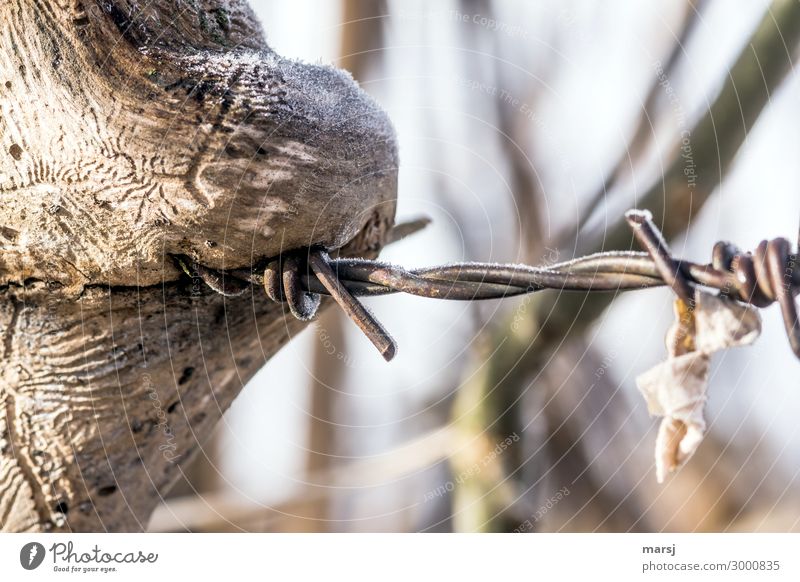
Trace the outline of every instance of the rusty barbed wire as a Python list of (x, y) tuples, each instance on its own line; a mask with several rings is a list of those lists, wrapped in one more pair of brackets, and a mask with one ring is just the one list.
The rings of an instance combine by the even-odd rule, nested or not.
[[(548, 289), (561, 291), (612, 292), (668, 286), (687, 304), (693, 304), (696, 286), (717, 290), (723, 296), (761, 308), (778, 302), (792, 351), (800, 359), (800, 323), (794, 297), (800, 292), (800, 272), (791, 243), (783, 238), (760, 242), (754, 253), (745, 253), (733, 244), (722, 241), (715, 244), (710, 265), (674, 258), (648, 211), (632, 210), (626, 213), (626, 219), (645, 252), (627, 251), (602, 252), (543, 267), (525, 265), (469, 262), (413, 269), (408, 269), (377, 260), (357, 259), (331, 259), (325, 249), (317, 247), (286, 253), (259, 268), (222, 272), (214, 271), (192, 262), (188, 257), (175, 257), (189, 275), (191, 269), (215, 291), (228, 296), (242, 295), (252, 285), (263, 286), (271, 300), (286, 303), (294, 317), (307, 321), (316, 315), (322, 294), (331, 296), (373, 343), (388, 362), (397, 352), (396, 343), (380, 323), (356, 298), (401, 293), (437, 299), (470, 301), (507, 298)], [(396, 231), (404, 237), (425, 225), (427, 221), (397, 226)]]

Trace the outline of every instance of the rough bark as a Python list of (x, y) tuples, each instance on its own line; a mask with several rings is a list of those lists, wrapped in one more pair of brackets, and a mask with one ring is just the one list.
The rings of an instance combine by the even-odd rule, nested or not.
[(5, 531), (64, 530), (143, 530), (152, 510), (243, 385), (301, 327), (257, 291), (232, 300), (213, 293), (198, 279), (184, 276), (170, 256), (187, 255), (212, 270), (243, 268), (290, 249), (317, 244), (355, 254), (374, 253), (383, 243), (395, 211), (397, 165), (394, 132), (386, 116), (346, 74), (327, 67), (292, 62), (275, 54), (266, 44), (256, 19), (244, 0), (103, 1), (13, 0), (0, 4), (0, 304), (0, 399), (6, 412), (0, 416), (0, 529)]

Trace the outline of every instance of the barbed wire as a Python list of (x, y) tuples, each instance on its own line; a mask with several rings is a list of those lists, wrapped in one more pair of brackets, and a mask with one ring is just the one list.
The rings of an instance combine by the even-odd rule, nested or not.
[[(542, 267), (519, 264), (464, 262), (439, 266), (409, 269), (377, 260), (357, 259), (332, 259), (325, 249), (317, 247), (285, 253), (260, 268), (224, 272), (214, 271), (191, 261), (188, 257), (175, 257), (187, 273), (195, 273), (215, 291), (228, 296), (242, 295), (251, 285), (262, 285), (272, 301), (286, 303), (294, 317), (307, 321), (316, 315), (322, 294), (331, 296), (373, 343), (388, 362), (398, 351), (395, 341), (375, 317), (357, 298), (402, 293), (436, 299), (470, 301), (507, 298), (549, 289), (561, 291), (612, 292), (668, 286), (692, 308), (696, 286), (717, 290), (723, 296), (761, 308), (777, 302), (780, 306), (789, 343), (796, 356), (800, 359), (800, 323), (794, 297), (800, 292), (800, 269), (797, 264), (797, 253), (787, 239), (781, 238), (761, 242), (753, 253), (745, 253), (731, 243), (721, 241), (714, 245), (710, 265), (675, 259), (648, 211), (630, 210), (625, 216), (644, 252), (628, 251), (602, 252)], [(427, 221), (397, 226), (395, 239), (419, 230)]]

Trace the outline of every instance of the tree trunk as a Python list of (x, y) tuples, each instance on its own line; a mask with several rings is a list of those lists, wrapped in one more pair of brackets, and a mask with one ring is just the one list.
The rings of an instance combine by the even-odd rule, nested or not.
[(122, 531), (143, 529), (153, 509), (245, 383), (301, 326), (257, 289), (235, 299), (213, 293), (199, 278), (184, 276), (171, 256), (185, 255), (212, 271), (248, 267), (288, 250), (317, 244), (349, 254), (375, 253), (383, 243), (395, 212), (397, 164), (394, 132), (385, 114), (347, 75), (330, 68), (287, 61), (270, 50), (250, 9), (242, 0), (157, 0), (140, 5), (132, 0), (13, 0), (0, 4), (0, 281), (0, 397), (6, 413), (0, 416), (0, 530)]

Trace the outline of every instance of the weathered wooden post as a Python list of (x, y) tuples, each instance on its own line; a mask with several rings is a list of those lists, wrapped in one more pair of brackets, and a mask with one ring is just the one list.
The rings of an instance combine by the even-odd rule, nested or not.
[(184, 254), (209, 270), (240, 269), (287, 250), (317, 244), (355, 254), (375, 252), (383, 243), (394, 218), (397, 169), (395, 135), (386, 114), (345, 74), (331, 68), (290, 62), (269, 50), (256, 19), (244, 0), (157, 0), (140, 4), (132, 0), (11, 0), (0, 5), (0, 393), (0, 527), (4, 531), (126, 531), (143, 529), (154, 507), (246, 382), (302, 325), (256, 289), (236, 298), (223, 297), (182, 273), (172, 257)]

